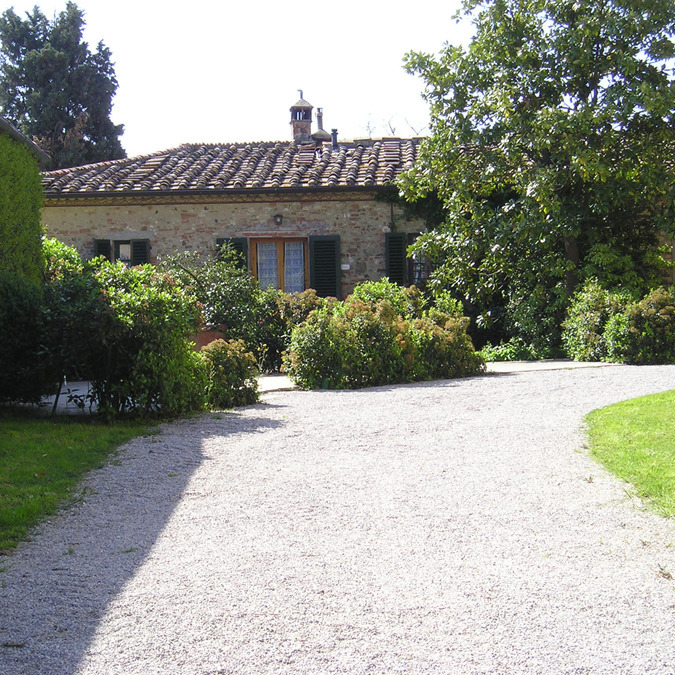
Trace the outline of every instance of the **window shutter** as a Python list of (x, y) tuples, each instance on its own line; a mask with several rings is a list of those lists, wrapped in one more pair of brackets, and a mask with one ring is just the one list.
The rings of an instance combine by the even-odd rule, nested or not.
[(146, 239), (142, 240), (131, 240), (131, 266), (141, 265), (149, 262), (149, 240)]
[(217, 248), (219, 253), (223, 245), (228, 244), (232, 247), (233, 250), (240, 254), (243, 258), (243, 266), (248, 269), (248, 240), (244, 237), (234, 237), (232, 238), (219, 238), (216, 240)]
[(331, 296), (340, 299), (340, 281), (341, 277), (340, 262), (340, 238), (338, 234), (328, 236), (317, 236), (309, 237), (310, 279), (310, 285), (321, 298)]
[(111, 257), (111, 242), (108, 240), (98, 239), (94, 239), (94, 257), (99, 257), (103, 256), (110, 261)]
[(406, 235), (403, 233), (385, 233), (385, 242), (386, 274), (390, 281), (404, 286), (406, 282), (406, 252), (407, 248), (406, 241)]

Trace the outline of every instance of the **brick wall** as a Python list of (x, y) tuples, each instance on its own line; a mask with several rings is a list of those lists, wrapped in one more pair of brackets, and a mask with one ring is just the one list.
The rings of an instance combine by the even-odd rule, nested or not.
[[(419, 221), (405, 219), (398, 208), (367, 195), (359, 195), (348, 199), (289, 201), (269, 201), (222, 203), (190, 203), (160, 204), (144, 203), (117, 205), (113, 199), (95, 201), (72, 200), (73, 205), (57, 205), (48, 199), (42, 214), (47, 234), (77, 248), (86, 259), (94, 256), (94, 239), (149, 239), (152, 262), (165, 255), (188, 250), (211, 255), (218, 237), (307, 237), (315, 235), (340, 235), (343, 298), (351, 291), (356, 283), (367, 280), (376, 280), (385, 275), (385, 233), (393, 230), (399, 232), (421, 232), (425, 226)], [(282, 215), (282, 225), (274, 225), (275, 214)]]

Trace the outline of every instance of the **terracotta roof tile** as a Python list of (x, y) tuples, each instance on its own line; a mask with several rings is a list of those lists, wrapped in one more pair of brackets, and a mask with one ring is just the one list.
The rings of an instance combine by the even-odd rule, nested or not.
[(245, 144), (188, 144), (169, 150), (143, 156), (48, 172), (43, 175), (46, 197), (103, 193), (191, 191), (209, 191), (322, 188), (377, 187), (391, 183), (404, 171), (411, 168), (416, 158), (420, 139), (385, 138), (381, 140), (368, 139), (341, 143), (336, 151), (329, 143), (298, 144), (291, 142), (268, 142)]

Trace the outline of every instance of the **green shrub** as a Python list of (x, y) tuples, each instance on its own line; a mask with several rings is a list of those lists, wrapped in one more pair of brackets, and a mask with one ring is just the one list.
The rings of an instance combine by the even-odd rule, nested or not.
[(42, 299), (40, 286), (15, 272), (0, 269), (0, 403), (29, 402), (38, 402), (47, 387), (41, 356), (41, 326), (40, 322)]
[(608, 348), (608, 359), (635, 364), (666, 364), (675, 362), (675, 289), (658, 288), (647, 295), (641, 300), (630, 305), (622, 314), (616, 315), (607, 323), (604, 338)]
[(289, 350), (283, 356), (283, 370), (300, 386), (305, 389), (334, 389), (345, 388), (343, 371), (344, 333), (344, 321), (334, 314), (332, 307), (324, 306), (311, 313), (306, 321), (294, 327), (292, 331)]
[(258, 326), (258, 306), (260, 290), (256, 281), (242, 263), (238, 253), (225, 245), (218, 258), (205, 259), (196, 253), (186, 253), (165, 258), (159, 268), (165, 270), (183, 286), (191, 292), (202, 307), (202, 324), (203, 328), (219, 330), (224, 333), (228, 339), (242, 339), (250, 346), (255, 343)]
[(226, 341), (218, 339), (201, 349), (201, 353), (207, 366), (207, 392), (208, 404), (211, 409), (223, 409), (252, 404), (258, 401), (259, 396), (257, 379), (258, 371), (256, 360), (252, 352), (246, 350), (246, 346), (242, 340), (234, 340)]
[(346, 300), (343, 306), (343, 315), (339, 317), (339, 325), (341, 329), (341, 368), (343, 373), (344, 385), (348, 388), (357, 388), (409, 381), (410, 359), (405, 359), (409, 348), (407, 337), (407, 325), (401, 316), (395, 313), (390, 303), (384, 300), (374, 305), (363, 302), (355, 295)]
[(459, 317), (431, 309), (426, 315), (413, 321), (410, 327), (410, 338), (415, 348), (414, 352), (413, 367), (414, 380), (449, 379), (474, 375), (484, 372), (485, 367), (481, 355), (474, 350), (472, 342), (466, 331), (469, 321), (466, 317)]
[(427, 303), (422, 293), (416, 286), (402, 287), (385, 277), (378, 281), (363, 282), (354, 288), (351, 298), (357, 300), (374, 305), (382, 301), (388, 301), (395, 313), (405, 318), (420, 317)]
[[(365, 292), (355, 289), (355, 293), (342, 303), (335, 301), (311, 313), (305, 322), (295, 327), (292, 332), (290, 347), (284, 358), (284, 369), (297, 384), (304, 388), (354, 388), (429, 379), (465, 376), (479, 373), (484, 370), (484, 363), (474, 350), (466, 331), (468, 320), (446, 314), (433, 308), (425, 312), (417, 306), (420, 316), (406, 319), (394, 310), (388, 299), (376, 299), (372, 283)], [(375, 290), (390, 290), (384, 283)]]
[(433, 298), (433, 306), (439, 311), (454, 317), (463, 317), (463, 306), (462, 302), (456, 299), (447, 288), (434, 293)]
[(101, 363), (103, 345), (108, 327), (112, 320), (111, 311), (95, 272), (95, 267), (83, 261), (75, 249), (53, 239), (45, 239), (43, 245), (45, 264), (44, 305), (42, 321), (44, 350), (43, 354), (47, 368), (56, 383), (68, 379), (91, 379)]
[(293, 327), (303, 322), (313, 310), (323, 306), (325, 299), (319, 297), (312, 288), (299, 293), (288, 294), (272, 288), (259, 292), (256, 300), (257, 328), (256, 334), (249, 345), (254, 351), (261, 371), (266, 372), (277, 372), (281, 369), (283, 353), (289, 348), (290, 338)]
[(132, 411), (141, 415), (156, 414), (172, 416), (205, 407), (204, 377), (190, 347), (189, 338), (197, 332), (199, 310), (195, 298), (168, 273), (158, 271), (151, 265), (128, 268), (119, 262), (113, 264), (99, 258), (94, 264), (96, 280), (107, 308), (107, 319), (103, 325), (100, 360), (91, 366), (91, 383), (100, 411), (109, 414)]
[(608, 322), (616, 315), (622, 313), (631, 302), (629, 294), (625, 292), (613, 292), (601, 287), (597, 280), (590, 278), (574, 296), (567, 313), (567, 319), (563, 322), (562, 343), (567, 355), (577, 361), (599, 361), (608, 359), (609, 349), (605, 333)]
[(484, 360), (488, 362), (501, 361), (519, 361), (536, 360), (538, 357), (534, 349), (521, 338), (517, 337), (512, 337), (511, 339), (494, 346), (489, 344), (486, 345), (479, 351)]

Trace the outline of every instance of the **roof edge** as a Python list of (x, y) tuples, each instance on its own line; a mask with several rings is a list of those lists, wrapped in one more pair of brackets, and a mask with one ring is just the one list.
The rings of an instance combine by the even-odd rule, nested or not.
[(67, 203), (73, 206), (99, 204), (103, 205), (118, 204), (154, 204), (239, 202), (292, 201), (304, 196), (313, 197), (321, 201), (337, 201), (341, 199), (361, 199), (374, 194), (386, 192), (395, 188), (391, 183), (383, 185), (359, 186), (262, 188), (249, 188), (218, 190), (170, 190), (162, 191), (154, 190), (114, 192), (78, 192), (74, 193), (44, 192), (44, 206), (57, 206)]
[(0, 117), (0, 130), (5, 132), (16, 141), (26, 145), (33, 154), (38, 160), (41, 169), (45, 170), (51, 163), (51, 157), (45, 152), (34, 142), (22, 133), (4, 118)]

